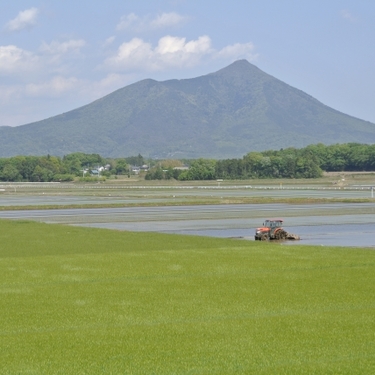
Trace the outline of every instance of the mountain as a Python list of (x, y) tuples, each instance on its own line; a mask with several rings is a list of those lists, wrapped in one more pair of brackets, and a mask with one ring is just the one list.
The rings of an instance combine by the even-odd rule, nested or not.
[(107, 157), (120, 157), (140, 154), (157, 158), (195, 158), (199, 157), (220, 158), (241, 157), (249, 152), (290, 147), (298, 148), (317, 143), (329, 144), (354, 142), (363, 143), (375, 143), (375, 124), (346, 115), (327, 106), (305, 93), (267, 74), (245, 60), (240, 60), (217, 72), (196, 78), (158, 82), (151, 79), (143, 80), (125, 87), (87, 105), (51, 118), (17, 127), (0, 127), (0, 156), (27, 155), (63, 155), (73, 152), (97, 153)]

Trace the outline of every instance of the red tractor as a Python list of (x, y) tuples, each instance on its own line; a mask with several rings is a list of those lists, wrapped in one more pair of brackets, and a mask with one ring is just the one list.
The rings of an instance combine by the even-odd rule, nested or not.
[(264, 222), (262, 227), (256, 228), (255, 236), (255, 240), (265, 241), (272, 240), (282, 240), (287, 239), (289, 234), (282, 228), (283, 220), (279, 219), (268, 219)]

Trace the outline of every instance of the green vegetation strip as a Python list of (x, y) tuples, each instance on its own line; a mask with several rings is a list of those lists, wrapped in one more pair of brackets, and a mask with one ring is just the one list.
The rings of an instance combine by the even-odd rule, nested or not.
[(0, 206), (0, 211), (31, 210), (67, 209), (92, 208), (110, 208), (133, 207), (146, 207), (169, 206), (209, 205), (222, 204), (270, 204), (274, 203), (297, 204), (338, 203), (373, 203), (375, 199), (365, 198), (282, 198), (258, 197), (250, 198), (210, 198), (209, 197), (202, 199), (192, 199), (190, 198), (186, 200), (180, 199), (175, 199), (170, 201), (154, 202), (115, 203), (101, 203), (65, 204), (33, 205)]
[(121, 232), (19, 221), (1, 221), (0, 237), (0, 305), (2, 316), (0, 323), (0, 374), (368, 374), (375, 373), (375, 252), (364, 249), (294, 246), (240, 240), (144, 233)]

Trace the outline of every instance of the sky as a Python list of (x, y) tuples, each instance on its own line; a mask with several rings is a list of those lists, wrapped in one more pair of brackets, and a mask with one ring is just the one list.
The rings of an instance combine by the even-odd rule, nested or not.
[(2, 0), (0, 4), (0, 126), (18, 126), (57, 115), (90, 103), (120, 88), (147, 78), (158, 80), (193, 78), (219, 70), (239, 59), (246, 59), (267, 73), (309, 94), (328, 106), (350, 115), (375, 123), (375, 0), (117, 0)]

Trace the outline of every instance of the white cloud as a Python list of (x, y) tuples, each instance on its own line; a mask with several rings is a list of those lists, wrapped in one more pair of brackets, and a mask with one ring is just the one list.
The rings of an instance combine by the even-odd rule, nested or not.
[(122, 70), (162, 70), (171, 66), (176, 67), (191, 66), (196, 64), (201, 56), (209, 53), (211, 42), (208, 36), (203, 36), (194, 41), (186, 42), (185, 38), (174, 37), (170, 36), (165, 36), (159, 40), (158, 45), (154, 48), (148, 43), (139, 38), (135, 38), (128, 42), (122, 44), (119, 48), (115, 56), (109, 58), (104, 62), (109, 68), (121, 71)]
[[(66, 78), (60, 76), (56, 76), (43, 81), (38, 80), (32, 83), (25, 83), (0, 86), (0, 100), (1, 104), (0, 119), (0, 125), (16, 126), (29, 123), (62, 113), (74, 108), (76, 103), (80, 103), (84, 104), (78, 90), (82, 82), (74, 77)], [(21, 104), (23, 110), (19, 110)]]
[(152, 18), (148, 15), (143, 17), (138, 16), (133, 13), (128, 14), (121, 17), (120, 21), (116, 27), (117, 31), (126, 30), (130, 30), (134, 31), (139, 32), (150, 30), (160, 29), (179, 25), (183, 23), (187, 20), (187, 17), (177, 14), (179, 13), (172, 12), (168, 13), (163, 13), (158, 15), (154, 18)]
[(82, 57), (80, 53), (81, 49), (87, 44), (83, 39), (73, 39), (61, 42), (57, 41), (53, 41), (48, 44), (44, 42), (39, 49), (39, 54), (46, 69), (55, 69), (54, 72), (59, 72), (60, 75), (63, 72), (69, 74), (69, 71), (65, 71), (69, 65), (64, 64), (68, 63), (71, 58)]
[(40, 11), (36, 8), (31, 8), (20, 12), (19, 13), (16, 18), (15, 18), (7, 23), (5, 27), (7, 31), (18, 31), (23, 29), (30, 28), (36, 25), (37, 17)]
[(178, 25), (186, 21), (187, 18), (178, 14), (174, 12), (170, 12), (172, 13), (163, 13), (150, 22), (150, 27), (153, 29), (163, 28)]
[(253, 53), (255, 48), (253, 44), (254, 43), (248, 42), (250, 43), (243, 43), (245, 44), (238, 43), (231, 45), (225, 47), (216, 53), (216, 58), (228, 59), (232, 59), (234, 58), (236, 59), (245, 58), (248, 60), (252, 61), (256, 59), (258, 55)]
[(78, 52), (85, 44), (85, 40), (70, 40), (62, 43), (57, 42), (53, 42), (49, 44), (43, 43), (39, 50), (39, 53), (34, 53), (20, 48), (14, 45), (2, 46), (0, 44), (0, 74), (11, 74), (20, 77), (27, 73), (42, 73), (46, 76), (52, 67), (61, 67), (62, 56), (70, 52)]
[(137, 38), (133, 38), (130, 42), (123, 43), (118, 49), (117, 53), (115, 56), (108, 58), (105, 62), (106, 65), (116, 69), (123, 70), (120, 68), (135, 68), (140, 65), (144, 65), (147, 61), (151, 62), (153, 53), (151, 44), (145, 42), (141, 39)]
[(141, 23), (141, 22), (140, 18), (133, 13), (130, 13), (130, 14), (122, 16), (120, 19), (120, 22), (117, 24), (116, 29), (119, 31), (126, 29), (129, 29), (134, 28)]
[[(0, 85), (0, 97), (1, 105), (2, 105), (7, 102), (10, 102), (15, 99), (20, 91), (18, 86), (14, 84), (15, 85), (10, 86), (4, 85)], [(0, 125), (1, 127), (1, 123)]]
[(84, 80), (73, 76), (67, 77), (60, 75), (53, 76), (48, 79), (43, 81), (33, 82), (8, 86), (0, 86), (0, 99), (10, 101), (15, 98), (66, 97), (83, 97), (88, 101), (97, 99), (131, 82), (134, 82), (134, 76), (121, 74), (111, 73), (102, 79), (98, 80)]
[(346, 20), (351, 22), (355, 22), (357, 21), (357, 17), (354, 16), (349, 10), (345, 9), (342, 9), (340, 13), (342, 18)]
[(31, 52), (21, 49), (16, 46), (12, 45), (6, 46), (0, 46), (0, 74), (3, 73), (9, 74), (14, 73), (22, 73), (26, 71), (30, 71), (34, 70), (37, 66), (39, 62), (39, 58)]
[(49, 44), (48, 44), (44, 42), (40, 48), (41, 51), (53, 55), (62, 55), (71, 52), (79, 52), (81, 48), (85, 46), (87, 44), (86, 43), (83, 39), (73, 40), (74, 39), (63, 42), (53, 41)]
[(140, 71), (144, 70), (159, 71), (171, 68), (184, 68), (194, 66), (198, 64), (205, 58), (211, 58), (227, 60), (235, 60), (241, 58), (245, 58), (249, 60), (254, 60), (257, 56), (254, 52), (254, 45), (251, 43), (229, 45), (218, 51), (213, 48), (210, 37), (205, 35), (195, 40), (187, 41), (186, 38), (169, 36), (162, 37), (155, 47), (139, 38), (135, 38), (128, 42), (122, 44), (115, 55), (107, 59), (104, 64), (107, 68), (117, 71), (121, 71), (136, 70)]
[(79, 81), (77, 78), (73, 77), (66, 78), (61, 76), (55, 76), (48, 81), (40, 83), (30, 83), (25, 86), (25, 93), (30, 96), (38, 96), (38, 97), (46, 95), (51, 96), (59, 96), (64, 93), (69, 92), (76, 88)]
[(165, 36), (159, 40), (158, 45), (154, 50), (154, 58), (157, 62), (158, 69), (161, 70), (170, 67), (175, 67), (179, 68), (186, 67), (196, 66), (202, 58), (212, 52), (211, 43), (211, 39), (207, 36), (202, 36), (195, 40), (186, 42), (186, 38), (182, 38), (169, 36)]
[(157, 54), (163, 55), (171, 53), (181, 52), (186, 53), (206, 53), (210, 51), (211, 47), (211, 39), (207, 36), (202, 36), (197, 39), (199, 40), (191, 41), (186, 43), (186, 38), (166, 36), (159, 40), (158, 45), (155, 50)]
[(2, 46), (0, 44), (0, 75), (11, 75), (27, 81), (34, 79), (38, 76), (47, 76), (56, 73), (56, 69), (62, 70), (65, 67), (64, 62), (69, 61), (69, 57), (64, 57), (70, 53), (78, 53), (82, 47), (86, 44), (84, 40), (80, 39), (78, 40), (70, 40), (63, 42), (58, 42), (54, 41), (49, 44), (43, 43), (36, 53), (22, 49), (14, 45)]
[(112, 42), (114, 42), (116, 38), (115, 36), (110, 36), (112, 37), (109, 37), (104, 41), (103, 46), (105, 47), (110, 45), (114, 43)]

